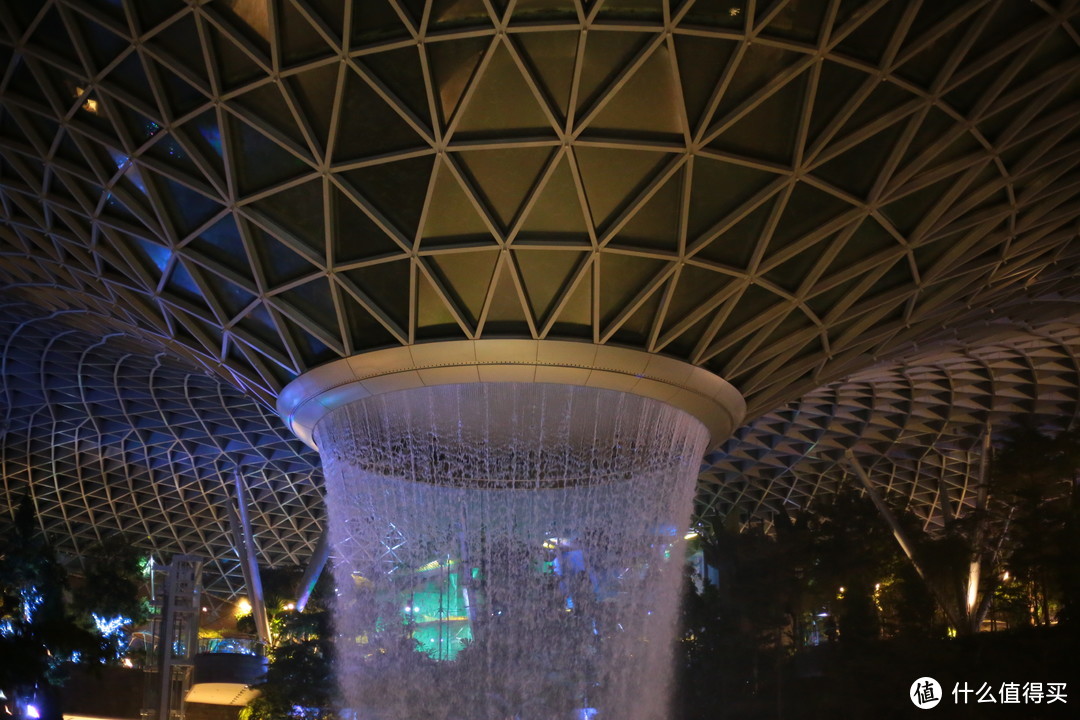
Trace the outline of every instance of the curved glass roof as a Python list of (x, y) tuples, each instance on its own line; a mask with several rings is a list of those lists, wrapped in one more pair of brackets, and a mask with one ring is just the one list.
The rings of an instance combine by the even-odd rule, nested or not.
[[(266, 475), (266, 563), (294, 562), (309, 552), (319, 520), (316, 464), (267, 410), (283, 384), (322, 362), (380, 347), (476, 337), (558, 338), (624, 345), (689, 360), (730, 380), (747, 397), (752, 423), (712, 458), (703, 476), (703, 508), (766, 513), (782, 500), (802, 504), (844, 473), (821, 456), (799, 451), (805, 417), (837, 443), (878, 450), (875, 422), (862, 416), (910, 414), (929, 394), (909, 388), (908, 410), (886, 410), (880, 399), (921, 361), (950, 378), (986, 348), (1010, 348), (1016, 363), (1041, 357), (1025, 339), (1072, 319), (1080, 271), (1080, 41), (1072, 2), (908, 2), (906, 0), (16, 0), (0, 8), (0, 295), (5, 349), (27, 359), (21, 371), (5, 366), (8, 393), (40, 385), (39, 407), (27, 396), (4, 407), (6, 503), (26, 476), (36, 484), (55, 482), (49, 522), (83, 546), (99, 526), (127, 524), (100, 485), (128, 470), (89, 471), (82, 459), (39, 481), (52, 447), (75, 447), (96, 433), (116, 452), (152, 455), (167, 476), (192, 478), (171, 489), (148, 470), (145, 483), (169, 499), (132, 500), (134, 508), (159, 507), (136, 524), (161, 543), (225, 556), (226, 528), (212, 512), (222, 473), (237, 463)], [(967, 436), (988, 414), (1007, 411), (994, 389), (1017, 374), (987, 363), (977, 388), (989, 383), (992, 403), (947, 394)], [(106, 401), (80, 399), (77, 433), (52, 382), (84, 383), (102, 388)], [(953, 430), (882, 432), (891, 451), (932, 442), (937, 453)], [(898, 491), (919, 501), (920, 477), (930, 461), (882, 469)], [(1036, 404), (1054, 401), (1039, 374), (1017, 381)], [(150, 394), (157, 413), (127, 411), (124, 398)], [(236, 419), (240, 429), (197, 426), (201, 415)], [(236, 575), (231, 559), (220, 561), (224, 586)], [(131, 370), (109, 378), (107, 357)]]

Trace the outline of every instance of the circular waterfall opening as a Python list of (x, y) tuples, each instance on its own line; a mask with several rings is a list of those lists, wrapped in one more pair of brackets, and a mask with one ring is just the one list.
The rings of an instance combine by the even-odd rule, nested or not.
[(689, 413), (657, 400), (619, 391), (569, 385), (509, 382), (434, 386), (402, 390), (357, 400), (331, 410), (317, 423), (314, 434), (324, 465), (328, 519), (335, 551), (337, 670), (344, 709), (366, 720), (460, 719), (469, 720), (617, 718), (621, 720), (655, 720), (669, 715), (673, 643), (683, 580), (683, 533), (689, 523), (698, 470), (709, 436), (704, 424)]

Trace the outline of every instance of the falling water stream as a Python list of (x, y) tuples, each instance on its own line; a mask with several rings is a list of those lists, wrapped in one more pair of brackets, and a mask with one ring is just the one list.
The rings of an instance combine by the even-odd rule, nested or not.
[(673, 638), (683, 575), (682, 534), (688, 524), (697, 473), (708, 435), (703, 425), (687, 413), (660, 402), (622, 392), (554, 384), (488, 383), (412, 389), (372, 397), (332, 411), (317, 425), (315, 438), (323, 458), (331, 535), (335, 548), (337, 669), (343, 706), (359, 720), (661, 720), (669, 714)]

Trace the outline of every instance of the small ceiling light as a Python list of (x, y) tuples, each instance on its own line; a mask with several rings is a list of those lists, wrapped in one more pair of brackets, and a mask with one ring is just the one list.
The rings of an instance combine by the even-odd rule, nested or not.
[[(82, 105), (83, 109), (91, 113), (96, 114), (98, 111), (98, 100), (89, 97), (88, 96)], [(78, 97), (84, 95), (82, 94), (87, 91), (81, 87), (76, 87), (76, 96)]]

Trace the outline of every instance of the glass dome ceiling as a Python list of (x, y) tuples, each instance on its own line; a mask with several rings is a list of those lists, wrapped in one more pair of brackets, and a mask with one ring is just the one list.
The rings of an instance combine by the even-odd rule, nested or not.
[[(813, 424), (870, 448), (860, 414), (890, 413), (859, 395), (830, 395), (843, 379), (877, 389), (932, 352), (945, 377), (989, 346), (1032, 358), (1027, 341), (1074, 318), (1080, 210), (1080, 39), (1074, 3), (754, 0), (370, 0), (225, 0), (203, 3), (109, 0), (19, 0), (0, 7), (0, 295), (5, 303), (6, 346), (84, 374), (118, 398), (149, 391), (167, 409), (190, 401), (156, 390), (157, 376), (220, 399), (212, 412), (246, 418), (232, 451), (242, 458), (275, 446), (279, 465), (307, 518), (261, 547), (268, 564), (304, 557), (320, 520), (311, 457), (289, 440), (267, 408), (287, 381), (322, 362), (376, 348), (446, 339), (509, 337), (576, 339), (628, 346), (682, 358), (723, 376), (747, 397), (752, 423), (715, 455), (703, 476), (704, 507), (723, 512), (748, 497), (762, 514), (781, 497), (798, 505), (832, 483), (827, 472), (785, 473), (771, 460), (796, 427), (791, 408), (824, 407)], [(52, 399), (31, 421), (10, 404), (3, 449), (52, 445)], [(989, 362), (983, 383), (1019, 383), (1033, 402), (1073, 402), (1076, 376), (1055, 369), (1067, 400), (1052, 400), (1038, 373), (1021, 379)], [(82, 361), (89, 347), (128, 357), (140, 368), (109, 381)], [(66, 494), (56, 493), (57, 523), (83, 539), (108, 512), (66, 513)], [(185, 529), (167, 543), (225, 554), (225, 526), (199, 539)], [(199, 500), (180, 493), (159, 522), (195, 522)], [(24, 349), (14, 337), (27, 323), (60, 339)], [(944, 431), (891, 437), (892, 444), (943, 442)], [(1001, 396), (967, 411), (980, 423)], [(71, 487), (84, 494), (115, 467)], [(42, 467), (41, 450), (26, 451), (25, 467)], [(714, 482), (737, 472), (748, 490)], [(817, 459), (795, 451), (781, 468)], [(4, 367), (7, 388), (28, 377)], [(45, 388), (51, 375), (39, 362), (35, 376)], [(1055, 351), (1074, 358), (1074, 345), (1059, 341)]]

